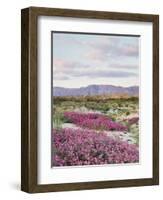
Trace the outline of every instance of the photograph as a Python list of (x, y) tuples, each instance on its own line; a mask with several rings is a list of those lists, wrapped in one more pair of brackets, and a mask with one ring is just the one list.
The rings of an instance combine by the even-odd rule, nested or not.
[(139, 123), (139, 107), (140, 55), (140, 35), (123, 35), (69, 32), (58, 32), (52, 31), (51, 37), (52, 57), (52, 152), (52, 167), (67, 166), (101, 165), (118, 164), (134, 164), (139, 163), (139, 138), (140, 134)]

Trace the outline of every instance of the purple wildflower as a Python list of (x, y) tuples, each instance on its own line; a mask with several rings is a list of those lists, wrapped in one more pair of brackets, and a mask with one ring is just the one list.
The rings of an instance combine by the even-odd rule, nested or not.
[(79, 126), (79, 127), (92, 129), (101, 130), (110, 130), (123, 131), (127, 131), (127, 127), (119, 123), (113, 121), (108, 117), (104, 115), (95, 113), (87, 113), (69, 112), (65, 112), (64, 114), (65, 118), (66, 118), (72, 122), (73, 123)]
[(113, 139), (112, 137), (108, 137), (105, 133), (98, 134), (93, 131), (84, 130), (76, 129), (78, 130), (72, 129), (64, 129), (58, 130), (54, 129), (53, 132), (53, 166), (64, 166), (87, 165), (97, 165), (104, 164), (127, 163), (134, 163), (139, 161), (139, 152), (136, 145), (125, 142), (118, 140)]

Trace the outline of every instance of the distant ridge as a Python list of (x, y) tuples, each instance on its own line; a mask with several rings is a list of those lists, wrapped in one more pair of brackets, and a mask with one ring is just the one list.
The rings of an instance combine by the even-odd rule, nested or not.
[(53, 89), (53, 96), (84, 96), (101, 95), (110, 95), (125, 94), (131, 96), (138, 96), (139, 94), (139, 87), (137, 86), (123, 87), (119, 86), (107, 85), (88, 85), (87, 87), (73, 88), (55, 87)]

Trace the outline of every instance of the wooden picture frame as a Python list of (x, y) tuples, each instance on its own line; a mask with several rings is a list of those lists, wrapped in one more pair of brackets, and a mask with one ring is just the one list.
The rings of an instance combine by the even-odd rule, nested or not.
[[(106, 12), (98, 11), (76, 10), (53, 8), (30, 7), (28, 8), (22, 9), (21, 14), (21, 190), (30, 193), (44, 192), (67, 191), (72, 190), (95, 189), (137, 186), (159, 185), (159, 17), (158, 15), (130, 13)], [(152, 178), (131, 179), (123, 180), (99, 181), (53, 184), (38, 184), (37, 180), (38, 176), (37, 150), (37, 141), (38, 137), (37, 128), (37, 119), (38, 115), (37, 100), (37, 91), (38, 87), (37, 78), (38, 74), (37, 73), (38, 69), (37, 62), (37, 50), (38, 45), (37, 40), (37, 20), (39, 16), (54, 16), (92, 19), (115, 20), (146, 22), (151, 22), (153, 25), (153, 151), (153, 174)], [(148, 67), (147, 70), (147, 77), (148, 75)]]

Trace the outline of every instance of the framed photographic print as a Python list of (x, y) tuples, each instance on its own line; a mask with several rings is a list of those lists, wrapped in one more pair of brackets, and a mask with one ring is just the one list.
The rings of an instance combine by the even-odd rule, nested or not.
[(137, 186), (158, 185), (159, 181), (159, 19), (159, 15), (108, 12), (51, 8), (30, 7), (21, 10), (21, 23), (22, 73), (21, 92), (22, 96), (21, 149), (21, 190), (31, 193), (91, 189)]

